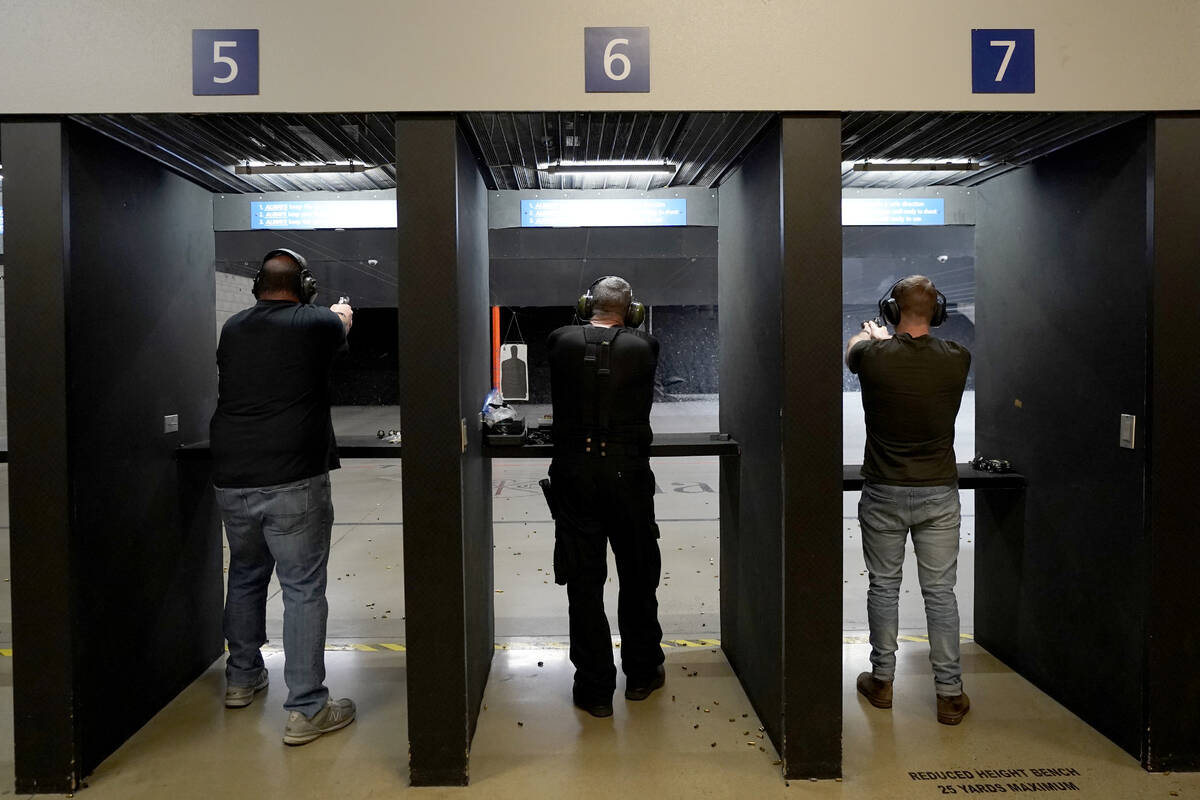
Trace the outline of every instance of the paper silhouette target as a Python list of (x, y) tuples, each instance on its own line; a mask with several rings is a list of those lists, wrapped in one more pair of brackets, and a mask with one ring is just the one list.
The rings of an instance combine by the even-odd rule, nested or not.
[(528, 366), (527, 359), (527, 344), (503, 344), (501, 348), (501, 391), (506, 401), (527, 401), (529, 397)]

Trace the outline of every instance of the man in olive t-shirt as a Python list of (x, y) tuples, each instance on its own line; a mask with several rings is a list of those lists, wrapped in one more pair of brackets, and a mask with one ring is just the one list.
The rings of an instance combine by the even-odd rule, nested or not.
[(869, 321), (847, 344), (846, 364), (860, 377), (867, 435), (862, 473), (865, 480), (859, 511), (865, 561), (869, 572), (868, 608), (872, 670), (858, 676), (857, 689), (877, 708), (891, 708), (896, 659), (899, 597), (906, 538), (911, 530), (925, 604), (939, 723), (958, 724), (969, 709), (969, 700), (962, 689), (959, 643), (959, 621), (955, 588), (961, 521), (954, 450), (954, 427), (970, 365), (970, 353), (961, 345), (932, 336), (929, 329), (944, 319), (945, 299), (925, 276), (911, 276), (898, 282), (880, 304), (881, 314), (895, 323), (894, 337), (883, 326)]

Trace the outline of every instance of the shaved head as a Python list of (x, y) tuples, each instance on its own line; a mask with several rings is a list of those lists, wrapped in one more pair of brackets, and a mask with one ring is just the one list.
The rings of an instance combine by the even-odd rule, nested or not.
[(273, 295), (288, 294), (300, 299), (300, 282), (301, 266), (296, 260), (285, 254), (277, 254), (268, 259), (262, 266), (262, 274), (258, 284), (258, 291), (260, 295)]

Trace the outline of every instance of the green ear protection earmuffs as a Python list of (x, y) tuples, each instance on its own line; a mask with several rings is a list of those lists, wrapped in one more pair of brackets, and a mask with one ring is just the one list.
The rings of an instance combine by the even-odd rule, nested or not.
[[(576, 313), (581, 320), (586, 321), (591, 319), (595, 310), (595, 303), (592, 291), (601, 281), (614, 276), (602, 276), (592, 283), (577, 302)], [(623, 323), (627, 328), (639, 328), (645, 320), (646, 310), (643, 304), (633, 299), (631, 290), (631, 301), (625, 315)]]

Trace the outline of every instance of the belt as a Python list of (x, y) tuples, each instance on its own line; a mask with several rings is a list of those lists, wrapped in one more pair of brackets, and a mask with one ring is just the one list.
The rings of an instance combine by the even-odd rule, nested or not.
[(555, 442), (555, 452), (566, 455), (605, 457), (609, 456), (618, 457), (635, 457), (639, 458), (648, 457), (650, 446), (608, 441), (600, 437), (583, 437), (565, 442)]

